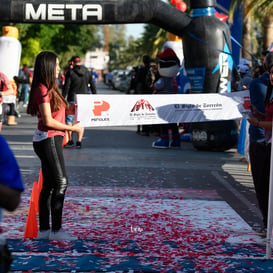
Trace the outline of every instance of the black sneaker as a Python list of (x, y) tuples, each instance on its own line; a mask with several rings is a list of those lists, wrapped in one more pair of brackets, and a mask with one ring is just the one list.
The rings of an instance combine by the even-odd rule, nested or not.
[(76, 142), (76, 147), (77, 149), (81, 149), (81, 142), (76, 141), (78, 142)]
[(70, 148), (74, 147), (74, 142), (72, 141), (68, 141), (68, 143), (64, 145), (64, 148)]
[(257, 232), (257, 236), (258, 235), (262, 237), (266, 237), (267, 235), (267, 228), (265, 227), (260, 228)]

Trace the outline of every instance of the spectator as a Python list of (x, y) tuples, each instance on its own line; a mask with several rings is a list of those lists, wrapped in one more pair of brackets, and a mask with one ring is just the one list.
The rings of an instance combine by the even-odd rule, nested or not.
[(107, 82), (108, 86), (112, 88), (112, 84), (113, 74), (111, 70), (109, 70), (107, 74)]
[[(265, 229), (267, 224), (268, 206), (269, 188), (271, 152), (272, 134), (273, 103), (272, 97), (273, 91), (273, 52), (269, 52), (266, 56), (264, 64), (265, 64), (265, 68), (269, 73), (269, 79), (266, 91), (265, 102), (265, 113), (262, 107), (261, 103), (256, 105), (254, 99), (258, 93), (251, 97), (254, 102), (251, 106), (252, 106), (252, 116), (250, 116), (248, 120), (252, 127), (252, 131), (255, 127), (256, 131), (255, 139), (260, 139), (261, 144), (252, 144), (251, 152), (252, 154), (252, 162), (253, 166), (251, 166), (255, 188), (260, 208), (262, 212), (264, 225), (263, 229)], [(263, 135), (261, 130), (257, 131), (256, 127), (260, 127), (265, 129), (264, 134)], [(254, 141), (254, 131), (252, 136)], [(263, 136), (264, 136), (264, 143), (263, 142)]]
[(249, 66), (243, 64), (239, 64), (237, 67), (238, 72), (240, 76), (240, 81), (238, 91), (245, 90), (247, 90), (249, 86), (249, 84), (252, 79), (250, 70)]
[(91, 70), (91, 73), (94, 84), (95, 82), (95, 85), (99, 76), (97, 72), (93, 67)]
[[(268, 194), (268, 187), (267, 183), (264, 183), (263, 176), (264, 168), (264, 164), (266, 152), (264, 128), (255, 126), (256, 125), (249, 125), (249, 156), (251, 169), (256, 195), (263, 219), (263, 226), (260, 232), (266, 234), (267, 220), (267, 212), (268, 200), (267, 202)], [(264, 103), (266, 95), (267, 88), (269, 81), (269, 76), (268, 72), (263, 72), (262, 76), (254, 78), (250, 83), (249, 88), (251, 105), (255, 107), (261, 113), (265, 114), (265, 107)]]
[[(14, 95), (14, 91), (7, 77), (4, 73), (0, 72), (0, 133), (2, 129), (3, 120), (4, 116), (4, 111), (3, 107), (4, 97), (6, 97)], [(18, 124), (15, 122), (15, 115), (9, 115), (8, 117), (7, 124), (10, 125), (14, 125)], [(10, 109), (10, 113), (12, 110), (13, 109)], [(13, 104), (14, 106), (14, 103)], [(14, 110), (15, 112), (15, 109)]]
[[(15, 158), (5, 139), (0, 135), (0, 148), (1, 152), (0, 157), (0, 223), (2, 220), (2, 210), (5, 209), (9, 211), (14, 211), (18, 206), (20, 202), (21, 196), (22, 191), (23, 192), (24, 188), (22, 179), (19, 167)], [(12, 257), (5, 239), (0, 233), (0, 253), (1, 257), (0, 264), (0, 272), (9, 272), (10, 264), (11, 266)]]
[(28, 69), (26, 64), (23, 64), (23, 66), (21, 70), (20, 68), (18, 80), (20, 85), (19, 84), (19, 88), (21, 91), (21, 99), (23, 102), (23, 106), (25, 107), (27, 106), (29, 93), (30, 87), (32, 80), (32, 72)]
[[(69, 104), (69, 111), (66, 116), (66, 124), (71, 125), (75, 124), (75, 94), (87, 94), (89, 93), (88, 89), (90, 88), (92, 93), (96, 95), (96, 87), (91, 75), (87, 68), (81, 65), (81, 61), (79, 56), (74, 56), (76, 57), (72, 57), (73, 68), (67, 71), (65, 79), (65, 83), (63, 91), (63, 95)], [(82, 146), (82, 140), (84, 133), (84, 129), (82, 129), (77, 135), (76, 148), (80, 149)], [(68, 135), (69, 142), (63, 147), (68, 148), (74, 147), (73, 135), (69, 130)]]
[[(153, 61), (150, 56), (146, 55), (144, 55), (142, 59), (143, 63), (143, 66), (138, 69), (137, 72), (135, 80), (135, 94), (152, 94), (153, 92), (153, 83), (154, 83), (156, 79), (156, 75), (154, 71), (155, 63), (154, 65)], [(140, 125), (138, 125), (137, 129), (137, 133), (138, 133), (145, 136), (149, 136), (149, 134), (152, 128), (152, 125), (142, 125), (142, 131)]]

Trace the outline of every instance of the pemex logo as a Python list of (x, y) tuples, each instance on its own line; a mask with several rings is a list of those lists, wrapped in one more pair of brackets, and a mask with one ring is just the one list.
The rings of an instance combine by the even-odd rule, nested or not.
[(101, 116), (103, 111), (104, 112), (105, 112), (109, 110), (110, 108), (110, 104), (108, 102), (104, 101), (94, 101), (94, 105), (93, 112), (94, 116)]
[(245, 118), (248, 118), (248, 116), (251, 112), (251, 106), (250, 97), (248, 96), (244, 96), (243, 98), (243, 102), (238, 105), (238, 109), (242, 115), (244, 119)]
[(251, 105), (250, 98), (249, 96), (244, 96), (244, 104), (243, 102), (244, 109), (249, 110), (251, 109)]
[(140, 110), (146, 110), (153, 111), (155, 110), (152, 106), (147, 100), (141, 99), (137, 101), (133, 107), (131, 111), (132, 112), (136, 112)]

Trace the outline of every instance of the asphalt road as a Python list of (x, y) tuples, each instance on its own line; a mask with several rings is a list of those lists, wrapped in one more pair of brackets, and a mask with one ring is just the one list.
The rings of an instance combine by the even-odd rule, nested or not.
[[(136, 133), (136, 126), (122, 127), (86, 128), (84, 137), (82, 149), (65, 149), (64, 152), (70, 185), (80, 185), (112, 187), (126, 187), (186, 189), (194, 195), (210, 192), (215, 192), (233, 208), (249, 225), (255, 229), (260, 228), (261, 218), (257, 205), (251, 174), (247, 169), (247, 164), (234, 148), (224, 152), (196, 151), (190, 142), (182, 142), (181, 149), (154, 149), (150, 146), (157, 136), (141, 136)], [(40, 163), (32, 148), (32, 136), (36, 123), (36, 119), (27, 115), (24, 108), (20, 106), (21, 117), (17, 119), (18, 125), (13, 127), (4, 125), (2, 131), (15, 154), (21, 169), (26, 187), (31, 188), (33, 181), (37, 180), (40, 168)], [(97, 86), (99, 94), (120, 94), (119, 90), (115, 92), (99, 82)], [(207, 199), (214, 198), (212, 193)]]

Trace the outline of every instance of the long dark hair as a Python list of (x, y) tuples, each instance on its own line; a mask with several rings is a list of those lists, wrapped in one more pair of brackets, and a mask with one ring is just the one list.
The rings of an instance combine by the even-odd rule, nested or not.
[(34, 98), (35, 93), (39, 85), (42, 84), (48, 89), (48, 94), (52, 103), (53, 111), (57, 111), (63, 106), (67, 106), (67, 103), (63, 97), (58, 90), (58, 87), (56, 81), (56, 68), (57, 56), (55, 53), (48, 51), (43, 51), (37, 55), (35, 62), (33, 77), (31, 88), (29, 96), (29, 101), (27, 109), (27, 113), (33, 116), (37, 115), (38, 107), (35, 103)]

